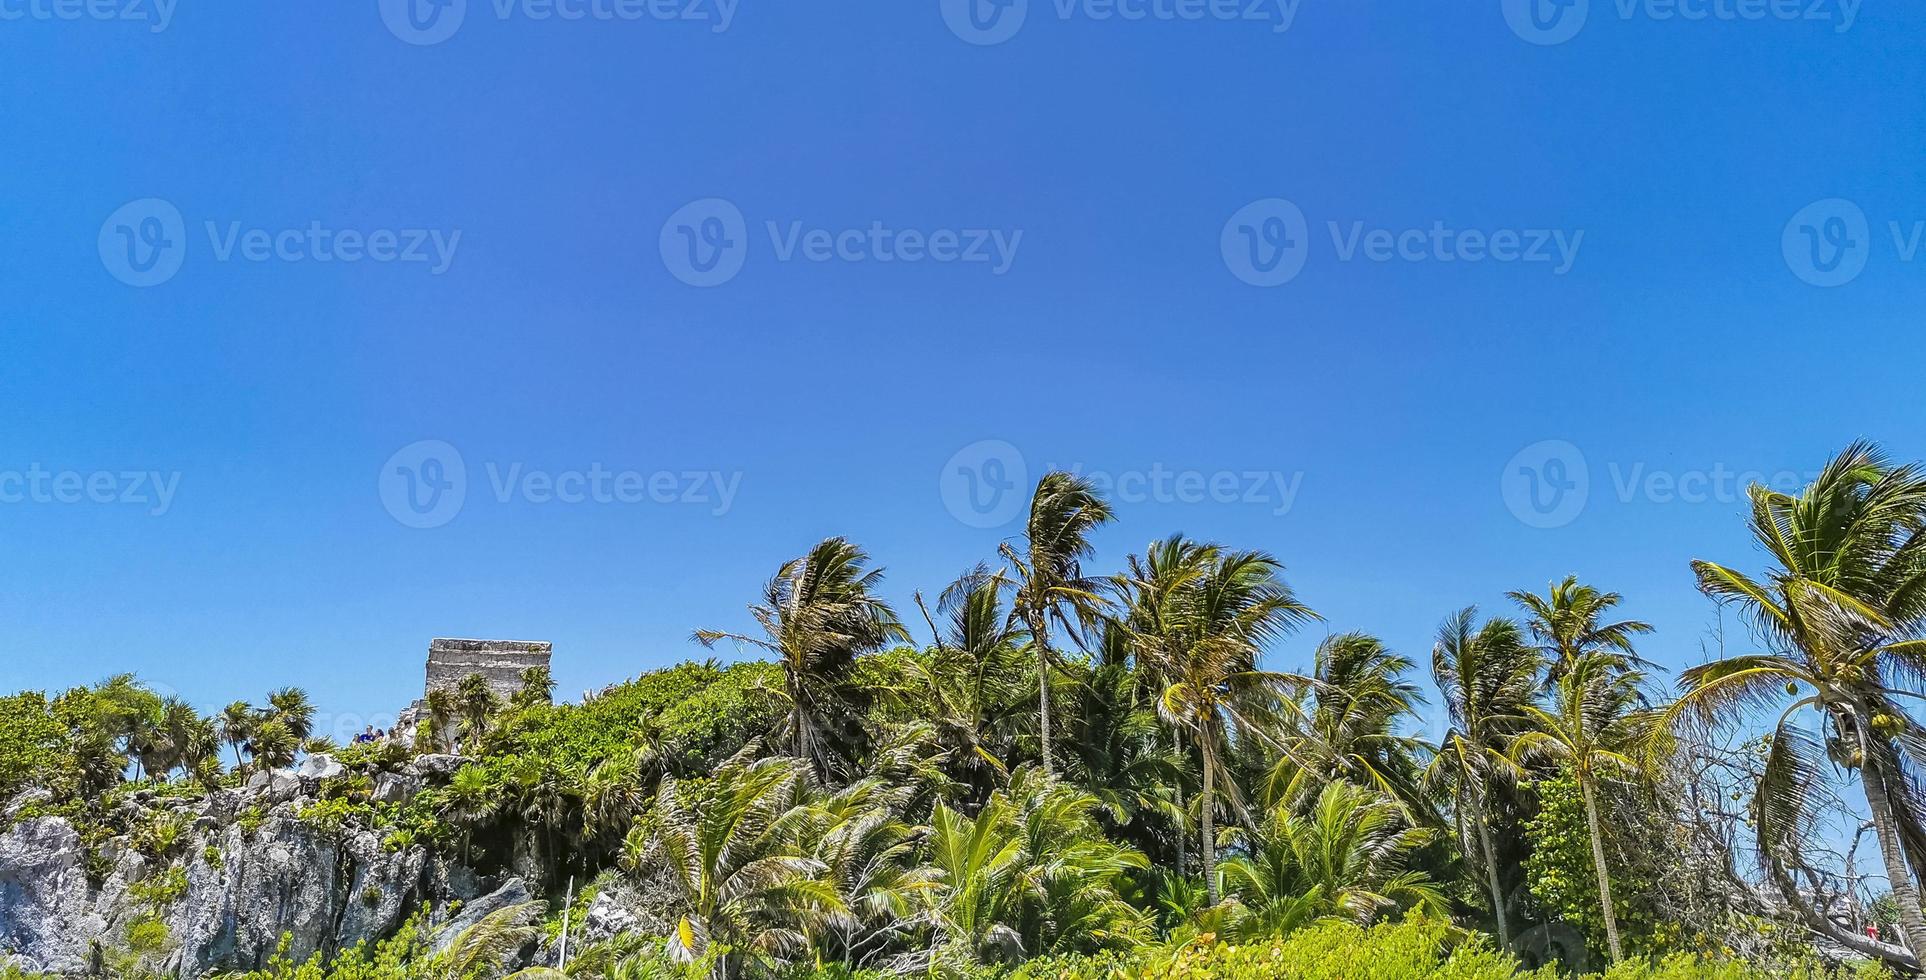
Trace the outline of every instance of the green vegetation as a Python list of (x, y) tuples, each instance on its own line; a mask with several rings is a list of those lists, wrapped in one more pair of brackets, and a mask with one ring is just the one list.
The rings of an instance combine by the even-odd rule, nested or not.
[[(234, 820), (249, 835), (287, 818), (320, 835), (374, 832), (390, 852), (429, 847), (484, 874), (526, 874), (551, 903), (578, 880), (572, 931), (594, 901), (620, 894), (648, 930), (574, 945), (567, 975), (595, 980), (896, 977), (1130, 980), (1137, 978), (1548, 978), (1598, 967), (1609, 980), (1819, 979), (1913, 971), (1926, 934), (1917, 885), (1926, 867), (1926, 728), (1915, 717), (1926, 696), (1926, 474), (1853, 445), (1799, 496), (1754, 488), (1751, 523), (1773, 566), (1757, 578), (1705, 560), (1693, 564), (1703, 593), (1749, 618), (1753, 653), (1712, 652), (1672, 688), (1645, 655), (1652, 628), (1620, 614), (1623, 597), (1572, 577), (1510, 594), (1513, 617), (1456, 611), (1439, 628), (1424, 687), (1418, 658), (1341, 623), (1300, 672), (1274, 666), (1279, 642), (1322, 621), (1274, 555), (1175, 536), (1155, 540), (1108, 576), (1087, 567), (1113, 514), (1091, 484), (1059, 472), (1042, 478), (1020, 534), (904, 617), (880, 597), (881, 568), (857, 545), (833, 537), (778, 565), (749, 609), (752, 631), (700, 630), (694, 639), (768, 655), (769, 661), (686, 663), (613, 686), (580, 704), (555, 704), (549, 673), (531, 670), (510, 698), (475, 677), (432, 695), (409, 741), (353, 745), (334, 754), (347, 771), (286, 806), (253, 801)], [(136, 897), (157, 911), (184, 898), (186, 862), (220, 854), (168, 800), (239, 782), (320, 749), (307, 696), (292, 688), (204, 717), (124, 676), (85, 689), (0, 699), (0, 789), (43, 789), (13, 816), (69, 818), (93, 849), (113, 839), (157, 863)], [(489, 977), (562, 939), (561, 913), (540, 902), (495, 913), (436, 955), (423, 915), (387, 941), (301, 964), (278, 956), (256, 980)], [(132, 923), (123, 966), (136, 973), (170, 943), (159, 916)], [(1840, 846), (1864, 819), (1865, 854)], [(462, 756), (416, 771), (418, 754)]]

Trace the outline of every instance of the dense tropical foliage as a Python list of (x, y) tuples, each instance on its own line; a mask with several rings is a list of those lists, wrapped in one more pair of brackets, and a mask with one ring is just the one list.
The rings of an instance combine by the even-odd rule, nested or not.
[[(833, 537), (780, 564), (750, 609), (754, 630), (701, 629), (695, 639), (767, 655), (732, 665), (691, 663), (645, 675), (576, 704), (555, 704), (546, 670), (505, 698), (477, 677), (428, 697), (415, 730), (340, 749), (315, 736), (315, 707), (295, 688), (205, 714), (126, 675), (80, 689), (0, 698), (0, 793), (12, 821), (58, 815), (86, 828), (90, 842), (139, 830), (117, 825), (127, 793), (228, 787), (324, 752), (356, 773), (327, 788), (311, 819), (380, 830), (394, 847), (430, 847), (482, 872), (533, 869), (555, 910), (519, 905), (437, 945), (420, 919), (383, 944), (309, 962), (274, 961), (262, 980), (483, 976), (530, 950), (546, 976), (568, 881), (630, 896), (652, 926), (580, 948), (566, 975), (614, 979), (763, 976), (1497, 978), (1598, 967), (1614, 978), (1822, 976), (1914, 970), (1926, 945), (1926, 785), (1926, 472), (1854, 444), (1797, 495), (1754, 487), (1749, 520), (1768, 567), (1758, 575), (1708, 559), (1691, 563), (1700, 590), (1749, 624), (1743, 647), (1671, 676), (1651, 658), (1652, 627), (1619, 614), (1625, 598), (1576, 576), (1511, 593), (1505, 613), (1450, 612), (1429, 651), (1399, 651), (1347, 622), (1296, 669), (1280, 663), (1279, 642), (1323, 621), (1275, 555), (1175, 535), (1154, 541), (1107, 576), (1090, 567), (1113, 512), (1093, 485), (1063, 472), (1043, 476), (1022, 529), (987, 562), (900, 611), (880, 594), (881, 567), (858, 545)], [(448, 778), (403, 801), (375, 799), (364, 779), (426, 753), (461, 756)], [(1855, 855), (1862, 820), (1876, 854)]]

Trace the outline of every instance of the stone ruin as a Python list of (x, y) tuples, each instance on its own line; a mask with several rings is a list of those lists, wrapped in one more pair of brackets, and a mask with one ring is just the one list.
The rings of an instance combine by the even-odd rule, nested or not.
[(532, 667), (549, 667), (553, 645), (548, 642), (436, 638), (431, 641), (423, 696), (400, 713), (390, 739), (411, 739), (420, 720), (426, 716), (426, 694), (438, 690), (454, 690), (469, 675), (481, 675), (498, 698), (508, 700), (522, 689), (522, 672)]
[(430, 644), (424, 694), (443, 689), (453, 690), (469, 675), (481, 675), (498, 697), (506, 700), (522, 690), (522, 673), (529, 668), (550, 666), (552, 643), (544, 642), (436, 638)]

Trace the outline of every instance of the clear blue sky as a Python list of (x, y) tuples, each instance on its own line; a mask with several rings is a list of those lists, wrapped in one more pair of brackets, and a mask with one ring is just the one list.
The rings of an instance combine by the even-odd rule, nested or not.
[[(392, 710), (412, 697), (431, 636), (552, 639), (566, 694), (693, 656), (692, 627), (748, 628), (742, 609), (777, 563), (830, 533), (851, 535), (888, 567), (891, 598), (937, 588), (1012, 532), (957, 504), (959, 465), (989, 484), (1012, 479), (1007, 441), (1031, 480), (1049, 463), (1118, 475), (1239, 473), (1236, 492), (1135, 492), (1100, 539), (1104, 569), (1170, 531), (1273, 551), (1333, 630), (1367, 629), (1420, 657), (1444, 614), (1573, 572), (1628, 595), (1628, 611), (1662, 627), (1647, 649), (1668, 665), (1692, 661), (1713, 610), (1691, 587), (1691, 557), (1757, 565), (1735, 496), (1689, 503), (1642, 484), (1621, 500), (1628, 475), (1806, 471), (1862, 435), (1909, 459), (1926, 456), (1920, 396), (1926, 263), (1907, 243), (1925, 213), (1926, 11), (1896, 3), (1819, 4), (1816, 20), (1778, 20), (1759, 0), (1726, 0), (1705, 20), (1602, 0), (1561, 44), (1502, 3), (1293, 2), (1288, 31), (1276, 5), (1128, 4), (1202, 18), (1105, 19), (1098, 1), (1029, 0), (1026, 11), (911, 2), (730, 4), (726, 30), (715, 2), (604, 0), (583, 20), (539, 19), (538, 1), (468, 0), (460, 23), (378, 4), (166, 3), (141, 0), (136, 21), (71, 19), (73, 0), (0, 0), (0, 686), (65, 687), (131, 668), (208, 706), (299, 683), (332, 713)], [(1583, 510), (1539, 515), (1506, 486), (1527, 466), (1550, 487), (1578, 485), (1567, 449), (1522, 451), (1547, 439), (1576, 446), (1590, 473)], [(467, 475), (461, 509), (414, 520), (397, 478), (449, 483), (423, 439), (454, 446)], [(628, 504), (545, 500), (541, 479), (626, 470)], [(1569, 261), (1496, 261), (1487, 250), (1544, 229), (1577, 246)], [(1246, 499), (1245, 471), (1302, 475), (1288, 511)], [(379, 242), (405, 254), (414, 229), (438, 231), (449, 261), (373, 261)], [(654, 502), (693, 489), (683, 471), (725, 473), (730, 505)], [(966, 255), (977, 230), (1000, 232), (1008, 261), (933, 261)], [(1281, 647), (1278, 664), (1302, 666), (1317, 634)]]

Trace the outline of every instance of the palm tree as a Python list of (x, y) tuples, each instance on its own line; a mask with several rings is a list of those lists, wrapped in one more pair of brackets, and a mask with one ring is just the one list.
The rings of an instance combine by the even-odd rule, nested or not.
[(447, 688), (436, 688), (427, 692), (424, 705), (431, 731), (431, 739), (434, 743), (433, 751), (443, 751), (453, 747), (448, 739), (448, 732), (460, 711), (454, 691)]
[(1138, 851), (1107, 841), (1095, 819), (1097, 799), (1036, 769), (1027, 768), (1014, 775), (1008, 793), (998, 792), (971, 818), (940, 804), (932, 814), (927, 857), (937, 886), (931, 893), (936, 920), (952, 954), (959, 952), (969, 961), (1005, 961), (1019, 957), (1092, 950), (1100, 945), (1129, 945), (1146, 929), (1146, 918), (1121, 898), (1120, 889), (1128, 873), (1147, 869), (1148, 863)]
[[(1917, 465), (1893, 466), (1872, 444), (1856, 443), (1831, 460), (1812, 485), (1796, 496), (1759, 486), (1750, 487), (1752, 535), (1774, 561), (1763, 582), (1712, 561), (1693, 561), (1700, 589), (1720, 602), (1738, 605), (1768, 648), (1765, 652), (1726, 658), (1690, 669), (1681, 676), (1683, 695), (1667, 712), (1668, 723), (1689, 710), (1711, 723), (1729, 723), (1746, 708), (1787, 706), (1779, 718), (1756, 798), (1763, 839), (1791, 833), (1793, 823), (1808, 811), (1806, 790), (1821, 764), (1794, 724), (1803, 709), (1818, 712), (1834, 763), (1858, 773), (1903, 932), (1914, 954), (1926, 953), (1926, 923), (1915, 878), (1926, 831), (1911, 769), (1919, 764), (1925, 730), (1896, 702), (1900, 698), (1921, 698), (1926, 681), (1926, 499), (1926, 476)], [(1815, 927), (1844, 943), (1857, 938), (1810, 911), (1795, 893), (1785, 895)]]
[(292, 764), (299, 750), (300, 741), (279, 717), (269, 717), (256, 723), (250, 739), (250, 751), (255, 761), (269, 768), (285, 767)]
[(552, 704), (556, 683), (549, 667), (539, 665), (529, 667), (523, 670), (520, 676), (521, 686), (511, 699), (513, 706), (519, 709), (525, 709)]
[(270, 716), (280, 721), (298, 742), (305, 740), (311, 735), (315, 710), (305, 691), (290, 686), (272, 693), (268, 697)]
[(1235, 928), (1245, 939), (1281, 935), (1318, 918), (1339, 917), (1365, 924), (1392, 909), (1420, 909), (1439, 916), (1448, 915), (1450, 903), (1440, 886), (1410, 866), (1417, 852), (1431, 841), (1436, 831), (1411, 827), (1397, 801), (1338, 779), (1325, 785), (1307, 814), (1285, 805), (1275, 806), (1253, 836), (1247, 854), (1227, 860), (1223, 866), (1224, 881), (1250, 912)]
[(1019, 708), (1023, 706), (1027, 673), (1020, 653), (1029, 636), (1018, 622), (1006, 615), (1001, 598), (1008, 579), (980, 564), (944, 589), (933, 615), (919, 593), (915, 599), (932, 633), (933, 643), (928, 656), (906, 656), (900, 666), (904, 679), (896, 695), (902, 718), (926, 720), (935, 730), (937, 740), (949, 754), (949, 765), (961, 774), (977, 803), (1007, 779)]
[(1633, 637), (1653, 632), (1653, 627), (1641, 621), (1601, 622), (1605, 615), (1620, 604), (1623, 596), (1578, 583), (1576, 576), (1569, 576), (1561, 582), (1552, 583), (1544, 597), (1521, 589), (1507, 594), (1526, 611), (1528, 627), (1550, 667), (1553, 681), (1580, 657), (1595, 654), (1609, 657), (1623, 669), (1645, 669), (1651, 666), (1636, 655)]
[(839, 959), (858, 967), (886, 951), (922, 925), (919, 897), (934, 886), (935, 871), (913, 861), (922, 828), (911, 827), (902, 817), (913, 791), (894, 780), (871, 777), (811, 802), (799, 838), (799, 851), (822, 865), (824, 879), (836, 890), (839, 913), (804, 923), (813, 927), (812, 943), (820, 950), (829, 946)]
[(1510, 944), (1506, 902), (1500, 882), (1497, 852), (1492, 841), (1490, 796), (1494, 777), (1508, 773), (1504, 757), (1510, 737), (1525, 726), (1524, 709), (1535, 694), (1541, 661), (1526, 644), (1516, 623), (1500, 617), (1476, 626), (1477, 608), (1468, 606), (1441, 624), (1432, 657), (1432, 674), (1444, 701), (1451, 727), (1438, 745), (1427, 772), (1427, 782), (1449, 781), (1458, 804), (1454, 808), (1461, 841), (1475, 836), (1502, 947)]
[(1643, 678), (1639, 672), (1626, 669), (1622, 660), (1610, 652), (1594, 652), (1568, 664), (1551, 693), (1551, 710), (1528, 704), (1522, 708), (1532, 727), (1514, 736), (1508, 758), (1517, 765), (1543, 759), (1568, 767), (1579, 786), (1585, 806), (1593, 860), (1608, 947), (1614, 964), (1623, 959), (1606, 857), (1598, 799), (1603, 781), (1633, 776), (1641, 769), (1632, 753), (1643, 732), (1637, 709), (1644, 703), (1639, 688)]
[(1296, 751), (1281, 757), (1267, 778), (1268, 802), (1296, 805), (1316, 797), (1321, 786), (1334, 777), (1375, 789), (1402, 807), (1409, 821), (1418, 823), (1420, 815), (1435, 822), (1422, 788), (1417, 753), (1423, 741), (1396, 731), (1401, 723), (1416, 716), (1416, 707), (1425, 703), (1419, 688), (1404, 678), (1416, 665), (1368, 634), (1354, 632), (1326, 638), (1315, 651), (1313, 706), (1292, 708), (1301, 730), (1289, 739)]
[(256, 710), (246, 702), (237, 700), (231, 703), (221, 711), (218, 721), (222, 740), (234, 750), (237, 769), (243, 766), (242, 749), (249, 743), (257, 722)]
[(785, 723), (792, 755), (809, 761), (817, 774), (827, 776), (832, 758), (840, 757), (845, 747), (829, 743), (829, 734), (852, 729), (864, 696), (849, 682), (857, 657), (878, 650), (893, 639), (909, 639), (890, 607), (876, 593), (883, 571), (869, 568), (869, 555), (847, 540), (836, 536), (819, 543), (807, 555), (785, 562), (765, 586), (763, 600), (749, 609), (766, 634), (761, 638), (714, 630), (697, 630), (694, 638), (707, 647), (725, 639), (773, 653), (781, 666), (789, 709)]
[(1203, 867), (1210, 903), (1217, 903), (1214, 812), (1218, 777), (1236, 803), (1236, 784), (1228, 770), (1223, 746), (1233, 731), (1256, 732), (1251, 719), (1267, 714), (1292, 691), (1315, 683), (1304, 676), (1263, 671), (1259, 666), (1264, 645), (1316, 616), (1281, 579), (1282, 564), (1260, 551), (1231, 552), (1174, 537), (1150, 548), (1155, 556), (1146, 560), (1130, 559), (1133, 586), (1154, 632), (1138, 636), (1138, 661), (1160, 685), (1159, 710), (1168, 721), (1191, 734), (1198, 753), (1202, 795), (1199, 803)]
[(718, 948), (726, 950), (717, 965), (721, 974), (734, 976), (745, 953), (775, 963), (795, 958), (809, 946), (808, 933), (827, 916), (843, 911), (835, 888), (823, 879), (824, 863), (801, 854), (795, 841), (809, 815), (805, 807), (809, 766), (803, 760), (781, 757), (753, 759), (757, 746), (753, 742), (705, 782), (685, 784), (669, 777), (658, 791), (654, 830), (644, 845), (630, 847), (636, 867), (664, 871), (683, 911), (669, 938), (669, 949), (679, 962), (694, 962)]
[(470, 751), (477, 749), (491, 719), (501, 709), (501, 700), (481, 674), (469, 674), (458, 682), (454, 690), (453, 700), (457, 713), (463, 721), (462, 743), (465, 750)]
[(1081, 564), (1092, 555), (1091, 532), (1114, 519), (1112, 510), (1091, 481), (1065, 471), (1045, 473), (1034, 493), (1020, 549), (1007, 541), (999, 545), (999, 553), (1009, 565), (1017, 588), (1011, 615), (1026, 624), (1038, 656), (1039, 732), (1043, 772), (1053, 775), (1050, 690), (1054, 658), (1048, 634), (1052, 620), (1074, 633), (1093, 622), (1103, 604), (1098, 580), (1084, 576)]

